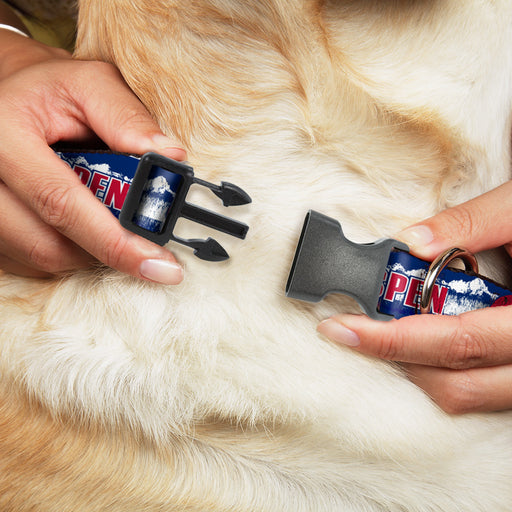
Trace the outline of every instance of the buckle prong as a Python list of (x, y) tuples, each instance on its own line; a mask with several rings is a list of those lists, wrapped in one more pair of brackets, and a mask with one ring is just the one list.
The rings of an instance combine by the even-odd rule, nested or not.
[(242, 189), (230, 183), (222, 182), (220, 186), (205, 181), (195, 177), (191, 167), (154, 153), (146, 153), (141, 158), (120, 214), (119, 219), (123, 227), (160, 245), (164, 245), (171, 240), (194, 249), (194, 254), (201, 259), (212, 261), (221, 261), (230, 257), (218, 242), (211, 238), (205, 240), (180, 238), (174, 235), (173, 231), (178, 218), (182, 217), (244, 240), (249, 229), (247, 225), (235, 220), (186, 202), (186, 196), (192, 184), (196, 184), (209, 188), (216, 196), (220, 198), (225, 206), (241, 205), (251, 203), (251, 198)]

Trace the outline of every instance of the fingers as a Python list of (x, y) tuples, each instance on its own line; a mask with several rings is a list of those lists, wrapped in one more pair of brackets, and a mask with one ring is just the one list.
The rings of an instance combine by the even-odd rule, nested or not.
[[(407, 363), (410, 378), (426, 391), (447, 412), (485, 411), (512, 408), (512, 305), (473, 311), (457, 316), (416, 315), (381, 323), (362, 315), (337, 315), (318, 325), (318, 331), (337, 343), (352, 347), (359, 352), (384, 359)], [(446, 210), (399, 233), (396, 238), (406, 243), (413, 253), (427, 260), (432, 260), (450, 247), (463, 247), (474, 253), (503, 245), (512, 255), (512, 181), (461, 205)]]
[(82, 249), (46, 224), (18, 198), (10, 192), (4, 184), (0, 183), (0, 217), (2, 221), (0, 225), (0, 254), (3, 259), (1, 267), (10, 272), (28, 276), (45, 275), (89, 266), (94, 259)]
[(483, 309), (466, 313), (459, 316), (417, 315), (387, 322), (373, 320), (363, 315), (337, 315), (323, 322), (318, 326), (318, 330), (333, 341), (350, 346), (362, 353), (389, 360), (456, 369), (463, 369), (512, 363), (512, 333), (510, 329), (510, 318), (512, 306)]
[(458, 316), (418, 315), (385, 322), (373, 320), (363, 315), (337, 315), (320, 323), (317, 330), (336, 343), (348, 346), (359, 352), (380, 358), (405, 363), (410, 379), (423, 389), (448, 413), (460, 413), (475, 411), (503, 410), (512, 406), (512, 332), (510, 328), (511, 306), (473, 310)]
[[(20, 157), (16, 161), (17, 173), (7, 175), (6, 184), (11, 190), (16, 190), (21, 201), (32, 209), (44, 224), (52, 228), (110, 267), (132, 275), (170, 284), (176, 284), (182, 280), (182, 270), (171, 253), (163, 248), (131, 233), (122, 228), (117, 219), (81, 183), (77, 176), (43, 143), (36, 139), (30, 142), (33, 152), (30, 156)], [(147, 260), (162, 260), (157, 272), (154, 265), (142, 264)], [(162, 266), (168, 271), (165, 277), (162, 272)], [(39, 169), (36, 176), (34, 169)]]
[(458, 371), (442, 368), (435, 368), (424, 365), (404, 365), (410, 379), (421, 388), (445, 411), (452, 414), (461, 414), (471, 412), (484, 412), (506, 410), (512, 408), (512, 365), (507, 365)]
[(52, 277), (52, 274), (46, 272), (40, 271), (30, 266), (28, 266), (6, 257), (0, 254), (0, 277), (4, 271), (5, 272), (22, 276), (27, 277), (47, 278)]
[(147, 110), (125, 83), (117, 69), (109, 64), (98, 62), (77, 62), (79, 66), (73, 83), (67, 82), (63, 88), (68, 92), (70, 99), (80, 105), (82, 111), (78, 113), (78, 118), (103, 140), (114, 151), (125, 152), (135, 154), (142, 154), (148, 151), (156, 151), (175, 160), (186, 160), (186, 153), (179, 142), (165, 136), (155, 121), (149, 114)]
[(408, 245), (413, 253), (426, 259), (431, 260), (448, 248), (456, 246), (461, 246), (475, 253), (484, 250), (508, 244), (512, 241), (512, 225), (509, 221), (512, 217), (512, 180), (491, 191), (461, 205), (448, 209), (433, 217), (400, 232), (396, 237)]
[(176, 160), (184, 160), (187, 154), (179, 142), (165, 136), (155, 121), (143, 105), (128, 87), (115, 67), (107, 63), (68, 60), (64, 61), (52, 61), (30, 67), (19, 72), (4, 85), (5, 92), (0, 90), (2, 97), (7, 98), (12, 95), (12, 91), (20, 91), (13, 97), (12, 107), (16, 109), (16, 116), (12, 120), (23, 122), (26, 128), (31, 129), (51, 144), (61, 140), (76, 140), (94, 133), (98, 136), (114, 151), (136, 154), (142, 154), (148, 151), (155, 151)]
[(109, 266), (134, 276), (167, 284), (177, 284), (183, 279), (183, 270), (169, 251), (122, 228), (118, 221), (91, 193), (65, 163), (56, 156), (48, 145), (59, 140), (84, 137), (95, 131), (114, 150), (141, 154), (151, 149), (176, 159), (184, 159), (185, 153), (178, 144), (164, 136), (157, 125), (139, 101), (129, 90), (113, 67), (105, 64), (67, 61), (63, 62), (49, 62), (23, 70), (0, 84), (0, 97), (5, 98), (0, 115), (0, 131), (3, 135), (0, 150), (0, 178), (4, 184), (4, 197), (10, 196), (2, 212), (10, 219), (0, 231), (0, 253), (7, 268), (23, 269), (27, 267), (44, 272), (56, 272), (90, 264), (92, 256)]

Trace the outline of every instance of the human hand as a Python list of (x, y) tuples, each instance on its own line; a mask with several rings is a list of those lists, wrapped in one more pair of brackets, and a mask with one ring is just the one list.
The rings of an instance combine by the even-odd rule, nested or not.
[[(512, 408), (512, 305), (471, 311), (457, 316), (417, 315), (386, 322), (372, 320), (364, 315), (337, 315), (320, 323), (318, 331), (337, 343), (349, 346), (362, 353), (389, 360), (402, 362), (410, 379), (427, 392), (440, 407), (450, 413), (502, 410)], [(459, 206), (447, 210), (398, 234), (396, 238), (406, 243), (414, 254), (429, 261), (452, 246), (463, 247), (474, 253), (503, 245), (512, 257), (512, 181), (500, 187)]]
[(183, 278), (183, 270), (169, 251), (124, 229), (106, 207), (97, 200), (69, 167), (55, 155), (49, 145), (61, 140), (84, 141), (97, 135), (114, 151), (138, 154), (154, 151), (176, 160), (183, 160), (187, 155), (177, 142), (166, 137), (141, 103), (129, 89), (116, 69), (107, 63), (72, 60), (67, 52), (46, 46), (12, 32), (0, 30), (0, 132), (2, 136), (0, 153), (0, 269), (27, 276), (45, 276), (89, 266), (97, 260), (113, 268), (137, 277), (167, 284), (178, 284)]

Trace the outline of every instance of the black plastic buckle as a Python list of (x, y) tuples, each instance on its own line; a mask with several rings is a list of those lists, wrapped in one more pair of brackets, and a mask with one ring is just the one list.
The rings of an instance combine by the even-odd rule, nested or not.
[(219, 186), (194, 177), (193, 169), (189, 166), (155, 153), (146, 153), (141, 158), (120, 214), (119, 220), (125, 228), (160, 245), (164, 245), (171, 240), (194, 249), (194, 254), (199, 258), (210, 261), (221, 261), (230, 257), (216, 240), (209, 238), (205, 240), (197, 239), (185, 239), (177, 237), (172, 233), (179, 217), (188, 219), (243, 240), (248, 232), (248, 226), (235, 220), (186, 202), (186, 197), (191, 185), (196, 184), (207, 187), (222, 200), (224, 207), (251, 203), (251, 198), (242, 189), (231, 183), (223, 182)]
[(340, 223), (336, 220), (312, 210), (307, 213), (286, 286), (286, 295), (291, 298), (317, 303), (330, 293), (340, 293), (348, 295), (355, 299), (370, 317), (381, 320), (388, 320), (393, 317), (377, 312), (378, 301), (391, 251), (395, 249), (409, 251), (408, 247), (401, 242), (391, 239), (385, 239), (369, 244), (357, 244), (345, 238)]

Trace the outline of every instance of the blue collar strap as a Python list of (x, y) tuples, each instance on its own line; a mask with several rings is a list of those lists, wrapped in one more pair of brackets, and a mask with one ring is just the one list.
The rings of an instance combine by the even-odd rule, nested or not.
[(225, 182), (215, 185), (195, 177), (191, 167), (154, 153), (147, 153), (140, 158), (134, 156), (103, 151), (56, 151), (57, 155), (73, 169), (80, 179), (91, 191), (120, 221), (125, 228), (162, 246), (171, 240), (192, 248), (197, 257), (211, 261), (221, 261), (230, 257), (217, 241), (211, 238), (204, 240), (179, 238), (172, 233), (178, 218), (182, 217), (199, 223), (241, 239), (245, 238), (249, 227), (237, 221), (186, 202), (186, 196), (191, 185), (195, 184), (209, 188), (227, 206), (243, 205), (251, 202), (250, 197), (241, 189), (235, 185)]
[[(219, 243), (210, 238), (203, 240), (177, 238), (172, 231), (179, 217), (186, 218), (244, 240), (248, 230), (247, 225), (186, 202), (186, 196), (191, 184), (206, 186), (228, 206), (251, 203), (250, 197), (236, 185), (224, 181), (218, 186), (194, 177), (191, 167), (151, 152), (139, 157), (102, 151), (58, 151), (57, 155), (73, 169), (83, 183), (120, 221), (125, 228), (161, 245), (171, 240), (194, 249), (194, 254), (200, 258), (211, 261), (222, 261), (229, 257)], [(286, 287), (287, 297), (314, 302), (321, 300), (330, 293), (343, 293), (355, 298), (370, 317), (383, 320), (417, 314), (423, 286), (430, 264), (409, 254), (407, 245), (391, 239), (360, 245), (346, 239), (338, 221), (311, 210), (306, 218)], [(446, 268), (441, 272), (432, 289), (431, 313), (453, 315), (479, 308), (512, 304), (512, 292), (479, 275)]]
[[(488, 279), (476, 274), (453, 269), (445, 268), (440, 273), (432, 289), (432, 299), (430, 303), (430, 313), (436, 314), (455, 315), (481, 308), (512, 304), (512, 292)], [(414, 314), (418, 312), (421, 295), (426, 277), (430, 264), (403, 251), (392, 251), (389, 257), (378, 303), (378, 311), (397, 318)]]
[[(425, 278), (431, 264), (411, 255), (406, 244), (390, 239), (381, 240), (371, 244), (356, 244), (346, 239), (338, 221), (314, 211), (309, 211), (306, 217), (286, 287), (287, 297), (314, 302), (320, 301), (329, 293), (343, 293), (356, 299), (366, 314), (375, 319), (386, 320), (417, 314)], [(491, 306), (512, 304), (512, 292), (481, 276), (472, 273), (445, 268), (440, 273), (431, 290), (430, 313), (454, 315), (471, 310)]]

